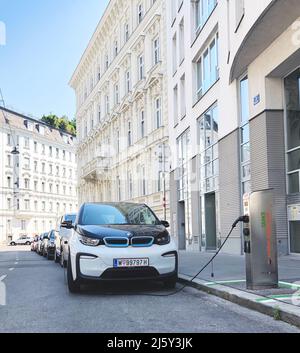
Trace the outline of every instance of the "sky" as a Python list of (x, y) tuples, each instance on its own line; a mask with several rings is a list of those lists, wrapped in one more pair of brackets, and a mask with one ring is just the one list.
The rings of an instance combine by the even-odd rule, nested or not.
[(52, 113), (59, 116), (66, 115), (71, 119), (75, 117), (75, 94), (68, 84), (71, 77), (109, 1), (105, 0), (0, 0), (0, 35), (4, 23), (6, 31), (6, 39), (5, 44), (0, 40), (0, 85), (6, 105), (22, 113), (31, 114), (37, 118)]

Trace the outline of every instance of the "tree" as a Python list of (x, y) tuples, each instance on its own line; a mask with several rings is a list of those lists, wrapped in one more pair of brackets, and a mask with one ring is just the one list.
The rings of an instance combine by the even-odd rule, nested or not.
[(51, 114), (47, 116), (44, 115), (41, 120), (54, 128), (56, 128), (68, 133), (75, 135), (76, 135), (76, 120), (74, 119), (70, 121), (67, 116), (58, 117), (57, 115)]

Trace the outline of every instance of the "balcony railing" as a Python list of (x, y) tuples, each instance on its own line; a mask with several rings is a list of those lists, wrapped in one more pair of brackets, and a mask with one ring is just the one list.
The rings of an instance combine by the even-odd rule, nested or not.
[(108, 157), (103, 157), (97, 157), (95, 158), (85, 166), (82, 169), (82, 175), (81, 173), (82, 178), (86, 180), (86, 181), (93, 180), (100, 178), (107, 172), (108, 172), (110, 164), (111, 159)]

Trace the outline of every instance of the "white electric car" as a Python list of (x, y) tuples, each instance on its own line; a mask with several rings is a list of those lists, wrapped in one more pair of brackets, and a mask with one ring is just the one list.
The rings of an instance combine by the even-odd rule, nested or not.
[(162, 280), (167, 288), (175, 288), (178, 276), (178, 257), (177, 246), (166, 229), (170, 225), (165, 221), (160, 221), (148, 206), (142, 204), (122, 203), (87, 203), (82, 206), (77, 217), (75, 224), (66, 222), (62, 225), (73, 230), (69, 240), (69, 253), (67, 271), (68, 289), (73, 293), (80, 292), (80, 284), (92, 281), (135, 280)]

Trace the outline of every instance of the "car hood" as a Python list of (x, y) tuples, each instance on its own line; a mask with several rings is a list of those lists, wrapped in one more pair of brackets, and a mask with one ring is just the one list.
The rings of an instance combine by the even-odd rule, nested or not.
[(136, 225), (122, 225), (100, 226), (96, 226), (90, 225), (86, 226), (78, 225), (77, 230), (78, 233), (84, 236), (98, 239), (102, 239), (106, 237), (122, 237), (129, 238), (143, 236), (151, 236), (155, 238), (163, 236), (169, 234), (165, 227), (161, 225), (154, 226), (140, 225), (142, 226)]

